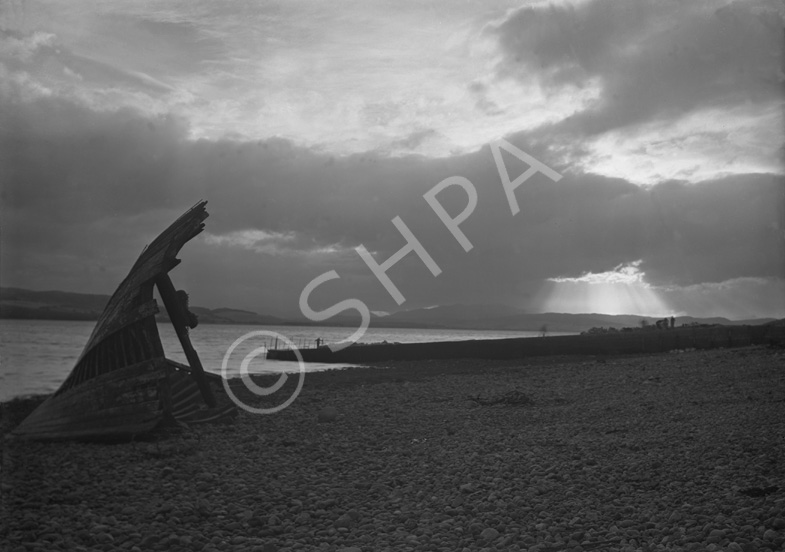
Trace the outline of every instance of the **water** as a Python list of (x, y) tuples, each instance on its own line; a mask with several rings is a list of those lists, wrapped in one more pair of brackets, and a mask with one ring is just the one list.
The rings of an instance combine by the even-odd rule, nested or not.
[[(0, 401), (23, 395), (54, 392), (71, 371), (96, 323), (91, 321), (0, 320)], [(278, 333), (278, 347), (285, 348), (284, 337), (292, 341), (296, 347), (314, 347), (317, 337), (329, 344), (346, 339), (354, 332), (354, 328), (281, 326), (211, 325), (204, 324), (191, 331), (191, 340), (206, 370), (220, 375), (225, 354), (237, 340), (241, 341), (227, 358), (226, 375), (232, 377), (239, 375), (240, 365), (248, 355), (253, 356), (248, 365), (249, 373), (267, 373), (294, 372), (299, 369), (298, 363), (266, 360), (261, 347), (275, 346), (275, 335), (255, 336), (242, 340), (248, 333), (261, 331)], [(539, 332), (423, 329), (370, 328), (360, 342), (417, 342), (524, 337), (535, 337)], [(159, 331), (167, 358), (181, 362), (187, 362), (171, 324), (159, 324)], [(306, 363), (306, 372), (338, 368), (345, 365)]]

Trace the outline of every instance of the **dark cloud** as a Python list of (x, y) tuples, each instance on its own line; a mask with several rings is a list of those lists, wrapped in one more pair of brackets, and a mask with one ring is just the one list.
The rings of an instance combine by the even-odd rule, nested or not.
[[(691, 185), (674, 182), (641, 188), (623, 180), (591, 175), (566, 174), (557, 184), (538, 174), (515, 192), (522, 212), (512, 217), (489, 147), (468, 155), (446, 159), (417, 157), (389, 158), (377, 153), (337, 157), (300, 148), (280, 139), (257, 142), (189, 141), (187, 125), (173, 118), (148, 119), (132, 111), (96, 112), (53, 97), (27, 102), (5, 96), (0, 111), (6, 114), (0, 132), (3, 232), (2, 284), (90, 292), (111, 292), (144, 246), (182, 211), (201, 198), (209, 200), (208, 233), (228, 239), (246, 232), (264, 248), (200, 238), (187, 246), (186, 261), (174, 276), (195, 292), (194, 302), (296, 313), (300, 291), (313, 278), (328, 270), (337, 269), (342, 279), (324, 285), (313, 297), (314, 308), (330, 306), (339, 298), (360, 297), (373, 309), (392, 310), (396, 305), (352, 249), (362, 243), (382, 262), (405, 244), (390, 219), (400, 215), (444, 272), (436, 279), (413, 253), (388, 273), (407, 299), (406, 307), (439, 303), (500, 302), (524, 307), (545, 278), (603, 272), (639, 259), (650, 284), (682, 286), (746, 277), (781, 277), (783, 273), (783, 178), (764, 175), (735, 176)], [(443, 179), (457, 174), (471, 180), (478, 192), (477, 210), (460, 227), (475, 247), (465, 253), (427, 204), (422, 195)], [(453, 217), (466, 205), (465, 192), (455, 186), (437, 196)], [(514, 140), (517, 146), (547, 163), (549, 152)], [(504, 159), (513, 178), (527, 166), (506, 153)]]
[(594, 105), (559, 124), (560, 128), (591, 135), (660, 117), (671, 118), (698, 108), (726, 107), (750, 102), (761, 103), (780, 101), (783, 91), (781, 79), (782, 63), (782, 17), (773, 3), (735, 2), (719, 6), (713, 3), (668, 1), (620, 2), (616, 0), (593, 0), (576, 6), (568, 5), (523, 8), (489, 31), (497, 34), (506, 56), (498, 68), (499, 77), (516, 76), (525, 80), (538, 79), (544, 88), (570, 86), (580, 88), (600, 84), (600, 96)]

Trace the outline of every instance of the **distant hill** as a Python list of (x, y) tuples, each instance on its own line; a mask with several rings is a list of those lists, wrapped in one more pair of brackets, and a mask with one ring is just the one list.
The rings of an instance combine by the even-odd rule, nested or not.
[(0, 318), (86, 320), (96, 320), (104, 308), (109, 299), (109, 295), (85, 294), (56, 291), (34, 291), (18, 288), (0, 287)]
[[(543, 313), (535, 314), (504, 305), (449, 305), (404, 311), (385, 316), (372, 315), (371, 326), (377, 328), (428, 328), (526, 331), (539, 331), (545, 326), (549, 332), (582, 332), (594, 327), (616, 328), (639, 327), (642, 319), (653, 325), (659, 318), (631, 315)], [(84, 294), (56, 291), (34, 291), (17, 288), (0, 287), (0, 318), (75, 320), (97, 320), (109, 299), (108, 295)], [(325, 325), (324, 322), (314, 322), (304, 318), (287, 320), (246, 310), (226, 308), (209, 309), (191, 305), (191, 310), (198, 315), (200, 323), (213, 324), (280, 325)], [(731, 320), (724, 318), (698, 318), (676, 317), (676, 325), (688, 324), (755, 325), (772, 322), (776, 319)], [(360, 317), (354, 313), (337, 315), (326, 322), (332, 326), (358, 327)], [(169, 320), (162, 305), (157, 320)]]
[[(235, 324), (258, 325), (282, 325), (286, 323), (285, 320), (272, 316), (259, 314), (251, 311), (227, 308), (209, 309), (202, 307), (191, 306), (189, 309), (198, 316), (199, 323), (214, 324)], [(165, 309), (161, 308), (161, 312), (156, 316), (157, 320), (164, 320), (168, 321), (168, 316)]]
[[(0, 318), (13, 319), (91, 320), (97, 320), (109, 299), (109, 295), (75, 293), (56, 291), (34, 291), (17, 288), (0, 287)], [(189, 309), (199, 316), (199, 323), (215, 324), (281, 325), (287, 322), (277, 317), (263, 315), (250, 311), (228, 308), (208, 309), (203, 307), (193, 306)], [(165, 310), (161, 305), (161, 311), (156, 318), (162, 321), (168, 320)]]
[[(593, 313), (583, 314), (551, 313), (528, 313), (506, 306), (497, 307), (485, 305), (452, 305), (403, 311), (375, 320), (375, 326), (380, 327), (388, 326), (433, 327), (460, 329), (506, 330), (519, 331), (539, 331), (544, 327), (553, 332), (578, 332), (587, 330), (593, 327), (619, 328), (628, 327), (639, 327), (643, 319), (649, 324), (654, 324), (660, 318), (635, 315), (614, 315)], [(683, 316), (675, 319), (676, 326), (687, 324), (756, 325), (770, 322), (776, 319), (768, 318), (745, 320), (730, 320), (722, 317), (702, 318)]]

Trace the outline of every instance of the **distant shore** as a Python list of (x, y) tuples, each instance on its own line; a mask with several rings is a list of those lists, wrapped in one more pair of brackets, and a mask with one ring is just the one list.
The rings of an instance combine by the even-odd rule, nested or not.
[(306, 362), (361, 364), (371, 362), (395, 360), (433, 360), (474, 358), (479, 359), (517, 359), (542, 356), (563, 355), (581, 355), (610, 356), (628, 354), (660, 353), (674, 350), (728, 348), (752, 345), (785, 343), (785, 325), (769, 325), (756, 326), (702, 326), (684, 327), (662, 330), (649, 328), (626, 332), (619, 331), (591, 334), (539, 337), (411, 343), (356, 344), (335, 351), (326, 346), (296, 351), (286, 350), (270, 350), (267, 354), (267, 359), (295, 361), (298, 355)]
[[(653, 325), (658, 321), (658, 317), (627, 314), (527, 312), (507, 310), (479, 305), (447, 305), (393, 313), (388, 315), (371, 315), (371, 326), (376, 328), (439, 329), (493, 331), (555, 332), (578, 333), (596, 328), (638, 328), (642, 325)], [(109, 295), (85, 294), (57, 291), (36, 291), (17, 288), (0, 287), (0, 319), (97, 320), (109, 299)], [(339, 314), (326, 321), (314, 322), (298, 315), (284, 318), (236, 308), (206, 308), (193, 305), (189, 309), (198, 316), (200, 324), (287, 326), (308, 326), (359, 327), (359, 317)], [(720, 317), (700, 318), (679, 315), (675, 320), (677, 327), (686, 324), (755, 325), (764, 324), (775, 320), (771, 318), (735, 320)], [(159, 322), (168, 321), (164, 311), (156, 317)]]

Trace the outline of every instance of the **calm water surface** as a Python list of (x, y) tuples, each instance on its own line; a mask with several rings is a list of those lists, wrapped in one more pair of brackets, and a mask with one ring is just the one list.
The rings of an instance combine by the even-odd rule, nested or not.
[[(0, 402), (16, 396), (54, 392), (71, 371), (95, 325), (94, 321), (4, 320), (0, 320)], [(251, 332), (259, 331), (276, 332), (292, 341), (298, 348), (312, 347), (318, 337), (330, 344), (345, 339), (354, 332), (354, 328), (282, 326), (208, 325), (204, 324), (191, 331), (191, 340), (206, 370), (219, 375), (226, 352), (239, 339)], [(503, 338), (536, 336), (538, 332), (378, 328), (368, 330), (361, 341), (365, 343), (382, 342), (416, 342)], [(227, 376), (232, 377), (239, 374), (240, 365), (244, 358), (261, 347), (275, 347), (274, 336), (254, 336), (241, 342), (227, 359)], [(293, 362), (269, 361), (261, 353), (254, 356), (248, 366), (251, 373), (276, 372), (293, 372), (298, 370), (298, 364)], [(162, 342), (168, 358), (187, 363), (172, 326), (167, 323), (158, 325)], [(305, 370), (312, 371), (337, 368), (341, 365), (308, 363)], [(278, 347), (284, 347), (283, 339), (278, 339)]]

